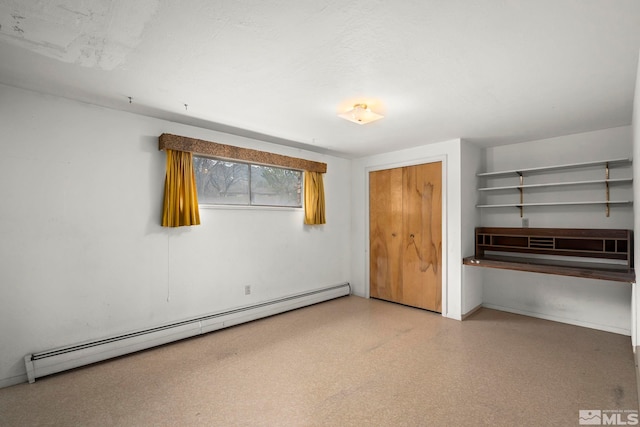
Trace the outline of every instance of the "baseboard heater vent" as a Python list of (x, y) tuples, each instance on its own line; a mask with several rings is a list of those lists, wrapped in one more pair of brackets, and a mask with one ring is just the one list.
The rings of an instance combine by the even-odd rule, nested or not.
[(294, 295), (253, 305), (148, 329), (37, 353), (25, 355), (25, 364), (29, 382), (33, 383), (37, 378), (142, 350), (205, 333), (281, 313), (351, 294), (350, 283), (338, 285)]

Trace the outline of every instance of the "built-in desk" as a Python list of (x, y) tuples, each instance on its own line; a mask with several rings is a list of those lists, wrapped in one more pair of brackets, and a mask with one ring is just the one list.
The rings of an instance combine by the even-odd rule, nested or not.
[(483, 227), (475, 229), (475, 256), (464, 258), (463, 264), (472, 266), (534, 272), (631, 283), (636, 281), (633, 266), (633, 234), (632, 230), (610, 229), (521, 228)]

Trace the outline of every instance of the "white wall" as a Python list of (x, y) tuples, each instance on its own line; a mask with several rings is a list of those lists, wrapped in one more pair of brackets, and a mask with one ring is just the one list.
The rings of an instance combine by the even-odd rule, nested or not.
[[(2, 201), (0, 220), (0, 387), (26, 380), (23, 358), (26, 354), (211, 313), (348, 281), (350, 273), (350, 160), (338, 158), (84, 104), (0, 85), (0, 197)], [(165, 161), (165, 153), (157, 150), (159, 134), (166, 132), (324, 162), (329, 166), (325, 178), (327, 218), (326, 226), (303, 226), (303, 210), (253, 209), (201, 209), (202, 226), (168, 229), (160, 227)], [(244, 296), (244, 285), (252, 285), (252, 295)]]
[(354, 160), (352, 168), (352, 259), (351, 283), (355, 294), (368, 298), (369, 292), (368, 199), (368, 175), (370, 171), (443, 160), (443, 316), (460, 320), (462, 313), (462, 272), (463, 242), (469, 239), (473, 240), (473, 233), (469, 237), (467, 228), (462, 229), (462, 218), (468, 215), (473, 215), (475, 208), (470, 212), (462, 211), (469, 206), (462, 207), (462, 187), (469, 185), (475, 189), (475, 182), (462, 182), (463, 179), (475, 179), (474, 174), (461, 173), (462, 142), (458, 139)]
[[(485, 148), (486, 171), (495, 171), (593, 161), (616, 158), (632, 158), (632, 135), (630, 125), (596, 131), (502, 146)], [(633, 208), (629, 206), (612, 208), (610, 217), (605, 217), (603, 205), (587, 205), (578, 207), (530, 207), (525, 209), (524, 216), (529, 219), (529, 227), (576, 227), (599, 228), (633, 228)], [(592, 198), (604, 201), (605, 195), (604, 185), (599, 187), (587, 186), (563, 187), (556, 189), (525, 190), (525, 202), (561, 200), (584, 200)], [(572, 170), (568, 172), (557, 172), (525, 176), (525, 184), (554, 181), (590, 179), (604, 179), (604, 167), (600, 166), (596, 168)], [(502, 209), (481, 209), (483, 226), (497, 226), (520, 227), (522, 223), (517, 208), (506, 208)], [(611, 186), (611, 199), (632, 199), (632, 186), (627, 184)], [(517, 193), (492, 192), (482, 196), (491, 202), (501, 200), (512, 202), (519, 200)], [(631, 166), (620, 167), (611, 168), (611, 178), (631, 177)], [(518, 184), (515, 175), (493, 183)]]
[[(463, 213), (462, 220), (462, 235), (467, 237), (462, 238), (462, 257), (472, 256), (475, 252), (475, 227), (480, 226), (480, 210), (476, 208), (479, 198), (477, 173), (485, 170), (483, 152), (480, 148), (466, 141), (462, 141), (461, 148), (461, 171), (462, 175), (461, 198), (461, 204)], [(475, 267), (462, 265), (462, 315), (468, 314), (478, 307), (483, 303), (483, 269)]]
[[(483, 298), (485, 306), (573, 324), (625, 334), (631, 334), (631, 285), (624, 283), (491, 269), (483, 269)], [(487, 170), (492, 171), (581, 162), (615, 158), (629, 158), (632, 154), (632, 128), (628, 126), (523, 143), (489, 148), (485, 150)], [(525, 217), (529, 219), (531, 227), (615, 228), (634, 229), (633, 210), (632, 206), (612, 207), (610, 217), (606, 217), (603, 206), (525, 208)], [(525, 202), (532, 199), (536, 201), (569, 200), (573, 197), (601, 200), (605, 198), (604, 187), (566, 187), (550, 192), (537, 191), (525, 195)], [(522, 221), (516, 208), (501, 209), (483, 209), (481, 216), (482, 226), (497, 226), (520, 227)], [(577, 170), (563, 176), (577, 179), (604, 178), (604, 169)], [(611, 199), (633, 199), (632, 185), (612, 186)], [(610, 177), (630, 177), (632, 173), (631, 167), (613, 168)], [(545, 179), (545, 177), (525, 178), (525, 183)], [(499, 197), (520, 197), (513, 194)], [(549, 179), (558, 180), (558, 174)]]
[[(634, 190), (634, 199), (640, 203), (640, 162), (640, 132), (640, 60), (638, 65), (635, 89), (632, 123), (633, 156), (636, 161), (633, 166)], [(634, 348), (640, 344), (640, 338), (638, 335), (640, 332), (640, 293), (635, 283), (633, 286), (633, 313), (632, 342)], [(636, 270), (640, 269), (640, 209), (636, 203), (634, 206), (634, 242), (635, 254), (634, 265)]]

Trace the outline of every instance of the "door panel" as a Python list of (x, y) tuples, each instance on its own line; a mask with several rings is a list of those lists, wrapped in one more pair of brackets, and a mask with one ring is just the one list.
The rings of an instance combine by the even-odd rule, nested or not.
[(441, 195), (441, 163), (437, 162), (404, 168), (403, 183), (403, 229), (403, 303), (409, 305), (435, 311), (441, 311), (441, 268), (442, 264), (441, 249), (442, 242), (441, 235), (442, 222)]
[(442, 162), (371, 172), (369, 177), (370, 219), (370, 296), (430, 310), (441, 312), (442, 264)]
[(391, 301), (402, 301), (402, 274), (401, 265), (402, 243), (402, 183), (403, 177), (402, 168), (370, 172), (370, 296)]

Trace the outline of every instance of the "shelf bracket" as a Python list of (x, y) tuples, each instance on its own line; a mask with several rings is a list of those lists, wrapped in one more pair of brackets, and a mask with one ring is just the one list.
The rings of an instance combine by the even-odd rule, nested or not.
[(606, 217), (610, 217), (610, 207), (609, 203), (610, 199), (610, 194), (609, 181), (610, 175), (609, 162), (605, 162), (605, 172), (606, 202), (606, 207), (605, 211), (606, 213)]
[(520, 203), (519, 209), (520, 211), (520, 215), (521, 219), (523, 217), (523, 213), (524, 207), (523, 208), (524, 198), (524, 192), (522, 187), (524, 184), (524, 177), (522, 172), (516, 172), (519, 176), (519, 180), (520, 184), (519, 183)]

